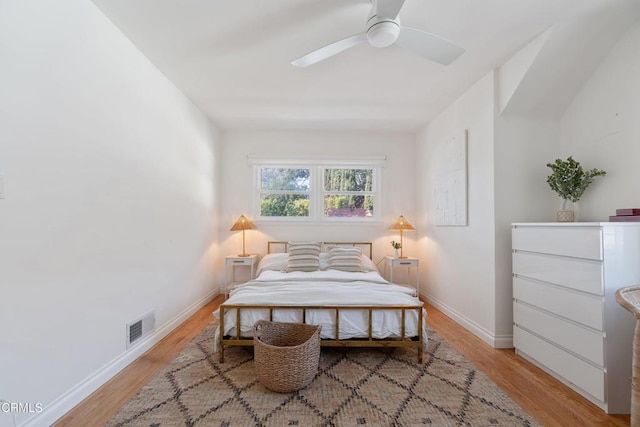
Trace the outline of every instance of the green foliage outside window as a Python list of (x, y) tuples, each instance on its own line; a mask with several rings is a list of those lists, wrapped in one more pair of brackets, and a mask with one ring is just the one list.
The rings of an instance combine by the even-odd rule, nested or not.
[(261, 168), (261, 186), (262, 190), (300, 191), (309, 191), (309, 185), (310, 173), (309, 169), (274, 168)]
[(372, 169), (325, 169), (324, 174), (324, 189), (327, 191), (372, 191), (373, 183), (373, 173)]
[(265, 216), (270, 217), (274, 216), (291, 217), (309, 217), (309, 200), (308, 196), (302, 195), (292, 195), (272, 194), (263, 196), (261, 200), (261, 216)]
[(360, 217), (368, 217), (373, 215), (373, 196), (362, 194), (339, 194), (342, 193), (367, 193), (373, 190), (373, 169), (324, 169), (324, 190), (335, 194), (329, 194), (325, 196), (324, 208), (325, 216)]
[(368, 217), (373, 215), (373, 197), (371, 196), (335, 195), (337, 196), (326, 196), (324, 206), (325, 212), (325, 216), (353, 216)]
[[(296, 168), (260, 167), (260, 217), (310, 217), (311, 197), (321, 196), (323, 200), (325, 217), (372, 217), (374, 206), (373, 186), (374, 176), (374, 169), (329, 168)], [(311, 170), (315, 172), (321, 172), (322, 176), (313, 176), (313, 184)]]

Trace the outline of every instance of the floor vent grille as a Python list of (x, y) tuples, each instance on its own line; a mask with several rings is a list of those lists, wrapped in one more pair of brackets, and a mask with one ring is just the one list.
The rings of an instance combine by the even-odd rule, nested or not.
[(148, 313), (130, 323), (127, 324), (127, 348), (128, 348), (134, 345), (140, 340), (149, 334), (154, 329), (155, 325), (155, 310)]

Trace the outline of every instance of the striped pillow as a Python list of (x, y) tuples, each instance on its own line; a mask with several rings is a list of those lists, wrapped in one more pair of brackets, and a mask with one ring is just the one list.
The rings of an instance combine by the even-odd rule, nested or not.
[(317, 242), (288, 242), (288, 252), (289, 254), (286, 272), (298, 271), (305, 271), (307, 272), (320, 270), (320, 256), (321, 244)]
[(329, 265), (328, 269), (352, 272), (363, 272), (362, 261), (362, 254), (359, 248), (336, 247), (329, 251)]

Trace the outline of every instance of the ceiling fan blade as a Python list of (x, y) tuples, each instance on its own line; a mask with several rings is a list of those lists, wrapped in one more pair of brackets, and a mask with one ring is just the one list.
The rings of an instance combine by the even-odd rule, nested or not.
[(403, 5), (405, 0), (377, 0), (376, 5), (375, 15), (382, 18), (387, 18), (392, 20), (397, 17)]
[(328, 45), (311, 52), (291, 62), (291, 64), (297, 67), (302, 68), (309, 66), (342, 52), (366, 40), (366, 33), (359, 33)]
[(439, 37), (433, 34), (429, 33), (409, 27), (401, 26), (400, 33), (398, 38), (395, 43), (400, 46), (405, 48), (420, 56), (443, 65), (449, 65), (466, 51), (461, 47), (449, 41)]

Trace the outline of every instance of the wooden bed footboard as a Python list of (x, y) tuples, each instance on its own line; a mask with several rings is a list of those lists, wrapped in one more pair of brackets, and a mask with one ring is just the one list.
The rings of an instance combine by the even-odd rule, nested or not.
[[(292, 305), (244, 305), (220, 304), (219, 341), (219, 362), (224, 363), (224, 346), (253, 346), (253, 337), (242, 337), (240, 323), (242, 310), (264, 309), (269, 310), (269, 320), (273, 321), (273, 310), (302, 310), (302, 323), (306, 323), (307, 310), (330, 310), (335, 312), (335, 338), (331, 339), (323, 338), (320, 346), (327, 347), (416, 347), (418, 352), (418, 362), (422, 364), (422, 348), (425, 337), (423, 335), (423, 326), (422, 305), (359, 306), (316, 305), (318, 306), (300, 305), (296, 306)], [(346, 310), (359, 310), (368, 312), (368, 338), (339, 339), (340, 312)], [(373, 312), (377, 310), (401, 311), (401, 336), (393, 339), (377, 339), (373, 337), (372, 326)], [(418, 317), (417, 329), (418, 336), (406, 337), (406, 311), (417, 311)], [(236, 319), (235, 336), (224, 336), (225, 318), (226, 310), (236, 310)]]

